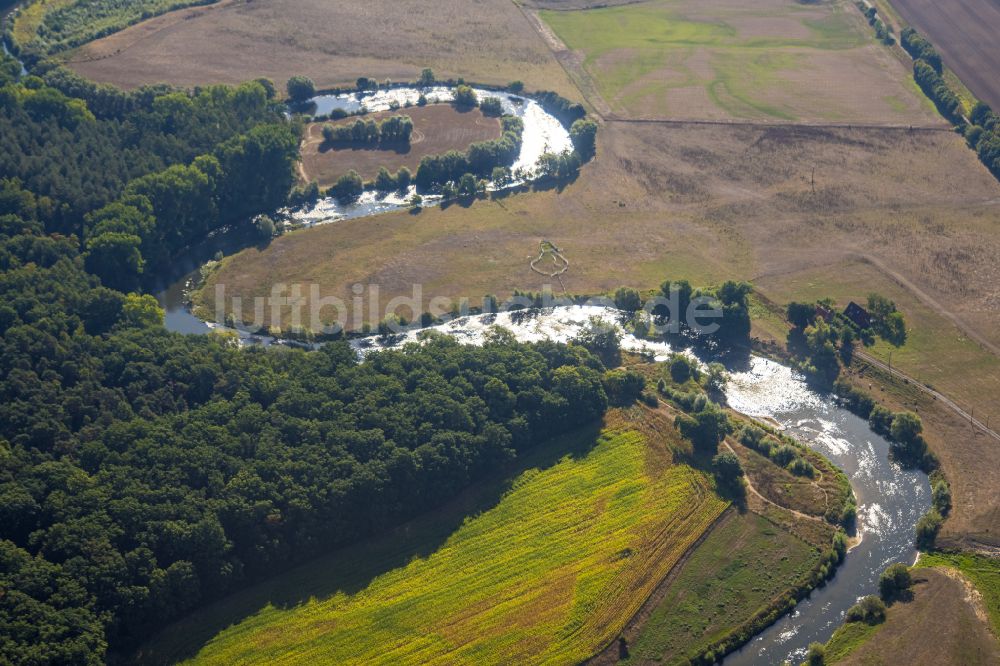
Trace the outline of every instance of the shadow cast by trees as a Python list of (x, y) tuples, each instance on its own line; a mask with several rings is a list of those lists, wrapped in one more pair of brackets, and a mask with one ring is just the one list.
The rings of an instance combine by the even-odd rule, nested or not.
[(525, 453), (497, 473), (467, 489), (455, 499), (412, 520), (355, 544), (341, 548), (290, 569), (193, 612), (165, 628), (149, 642), (130, 654), (109, 656), (110, 664), (172, 664), (192, 658), (219, 633), (253, 616), (269, 606), (289, 610), (313, 600), (324, 600), (338, 594), (354, 595), (366, 589), (378, 577), (420, 559), (428, 558), (441, 548), (466, 520), (495, 508), (512, 488), (519, 475), (530, 469), (546, 470), (567, 457), (581, 459), (587, 456), (597, 443), (603, 422), (597, 420), (572, 432), (552, 438)]

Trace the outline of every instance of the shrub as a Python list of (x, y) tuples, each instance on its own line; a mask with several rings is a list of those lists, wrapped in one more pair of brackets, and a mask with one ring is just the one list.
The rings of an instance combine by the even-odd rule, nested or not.
[(792, 325), (797, 328), (804, 329), (815, 321), (817, 312), (815, 304), (792, 302), (788, 304), (786, 312), (787, 318)]
[(716, 455), (712, 458), (712, 465), (713, 471), (716, 477), (722, 485), (731, 485), (737, 482), (740, 478), (744, 476), (744, 471), (738, 458), (734, 453), (727, 451)]
[(551, 91), (541, 91), (533, 96), (542, 106), (547, 112), (557, 118), (565, 127), (570, 128), (575, 121), (582, 118), (586, 115), (585, 109), (581, 104), (572, 102), (556, 93)]
[(932, 503), (935, 510), (942, 516), (946, 516), (950, 511), (952, 502), (951, 497), (950, 486), (942, 477), (932, 483)]
[(362, 194), (364, 190), (364, 184), (362, 179), (356, 171), (351, 170), (339, 178), (337, 182), (328, 191), (328, 195), (343, 200), (348, 200), (356, 198)]
[(767, 433), (762, 429), (752, 424), (746, 424), (740, 432), (739, 439), (743, 445), (755, 450), (759, 450), (764, 439)]
[(395, 177), (397, 189), (402, 190), (406, 190), (410, 185), (412, 178), (411, 170), (404, 166), (399, 168)]
[(933, 548), (939, 531), (943, 521), (941, 514), (935, 509), (931, 509), (918, 520), (915, 530), (916, 534), (916, 544), (919, 549), (925, 551), (929, 550)]
[(938, 71), (924, 60), (920, 59), (914, 62), (914, 79), (921, 88), (934, 103), (943, 116), (954, 122), (961, 122), (961, 105), (957, 96), (950, 90)]
[(498, 117), (503, 114), (503, 108), (501, 100), (496, 97), (485, 97), (480, 103), (480, 108), (483, 114), (489, 116)]
[(633, 403), (641, 395), (645, 385), (645, 381), (642, 375), (630, 370), (615, 369), (603, 373), (602, 382), (610, 403), (617, 405), (627, 405)]
[(799, 457), (795, 448), (787, 444), (783, 444), (773, 451), (772, 456), (772, 460), (777, 464), (784, 467), (790, 464), (794, 460)]
[(875, 405), (872, 409), (869, 416), (869, 424), (872, 430), (877, 433), (884, 436), (889, 435), (894, 416), (890, 410), (880, 405)]
[(503, 188), (510, 184), (512, 179), (512, 175), (510, 167), (505, 165), (497, 165), (491, 172), (490, 180), (492, 181), (497, 188)]
[(890, 602), (895, 599), (898, 598), (910, 588), (912, 584), (912, 577), (909, 568), (905, 565), (901, 563), (894, 563), (887, 568), (880, 576), (879, 581), (879, 590), (881, 598), (886, 602)]
[(882, 599), (875, 595), (870, 595), (865, 597), (858, 603), (853, 606), (847, 611), (846, 618), (846, 622), (865, 622), (872, 625), (879, 624), (885, 621), (886, 615), (886, 606)]
[(669, 371), (672, 379), (679, 384), (683, 384), (692, 378), (698, 379), (698, 369), (696, 363), (687, 357), (679, 354), (673, 357), (670, 362)]
[(380, 192), (389, 192), (395, 190), (397, 187), (397, 182), (390, 172), (384, 167), (380, 167), (374, 182), (376, 190)]
[(825, 648), (822, 643), (814, 642), (809, 645), (805, 663), (809, 666), (823, 666), (825, 663)]
[(680, 430), (681, 434), (692, 442), (696, 453), (707, 454), (713, 456), (717, 453), (718, 445), (731, 429), (727, 415), (714, 404), (708, 403), (702, 410), (690, 416), (686, 415), (678, 415), (675, 420), (675, 426)]
[(903, 47), (911, 56), (915, 60), (924, 60), (939, 75), (942, 71), (942, 62), (940, 56), (929, 42), (912, 28), (908, 27), (901, 31), (900, 42)]
[(626, 287), (619, 287), (614, 294), (614, 299), (615, 307), (623, 311), (634, 312), (638, 310), (642, 307), (642, 300), (638, 291), (634, 289)]
[(478, 102), (476, 94), (471, 87), (464, 85), (458, 85), (454, 90), (454, 105), (461, 108), (469, 108), (477, 106)]
[(294, 102), (302, 102), (314, 96), (315, 94), (315, 86), (312, 80), (303, 76), (294, 76), (287, 81), (286, 88), (290, 99)]
[(893, 418), (890, 428), (890, 435), (893, 440), (904, 443), (913, 441), (922, 431), (922, 423), (920, 417), (916, 414), (909, 411), (896, 413)]
[(588, 159), (594, 155), (596, 146), (597, 123), (592, 120), (583, 118), (574, 122), (570, 128), (570, 136), (575, 149), (583, 159)]
[(788, 470), (793, 474), (797, 476), (802, 476), (812, 478), (815, 476), (815, 470), (814, 466), (803, 458), (798, 457), (788, 465)]

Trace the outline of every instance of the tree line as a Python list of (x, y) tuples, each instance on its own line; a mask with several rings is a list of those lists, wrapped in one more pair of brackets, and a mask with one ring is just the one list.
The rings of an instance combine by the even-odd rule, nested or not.
[(986, 104), (980, 101), (975, 104), (966, 119), (960, 99), (949, 87), (943, 77), (943, 64), (939, 54), (929, 42), (912, 28), (905, 28), (901, 34), (901, 44), (914, 59), (914, 77), (916, 81), (945, 117), (961, 127), (968, 144), (994, 176), (1000, 179), (1000, 117)]
[(346, 123), (337, 125), (325, 124), (321, 130), (325, 141), (331, 144), (349, 144), (373, 146), (378, 145), (409, 145), (410, 139), (413, 129), (413, 123), (411, 117), (406, 115), (394, 115), (381, 121), (356, 119), (353, 123)]
[(35, 33), (27, 43), (17, 45), (22, 55), (33, 61), (79, 46), (114, 33), (145, 19), (184, 7), (212, 4), (219, 0), (90, 0), (83, 2), (57, 3), (53, 9), (44, 10), (44, 15)]
[(458, 151), (449, 151), (441, 155), (427, 155), (422, 158), (415, 175), (414, 182), (420, 190), (430, 190), (445, 183), (459, 181), (464, 174), (469, 173), (475, 176), (485, 176), (491, 174), (494, 167), (513, 164), (520, 153), (524, 125), (520, 118), (510, 115), (506, 115), (500, 118), (502, 134), (499, 139), (472, 143), (464, 154)]

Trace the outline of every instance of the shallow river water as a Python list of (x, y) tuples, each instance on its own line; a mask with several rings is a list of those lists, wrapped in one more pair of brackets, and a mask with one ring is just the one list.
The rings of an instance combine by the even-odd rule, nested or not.
[[(914, 529), (918, 518), (930, 508), (929, 478), (918, 470), (906, 470), (889, 459), (889, 442), (871, 431), (867, 422), (836, 404), (830, 396), (818, 394), (790, 367), (758, 356), (751, 356), (747, 367), (731, 369), (725, 394), (729, 406), (742, 413), (779, 424), (785, 431), (829, 458), (848, 475), (858, 502), (857, 536), (862, 540), (850, 552), (833, 580), (796, 606), (795, 610), (725, 659), (724, 664), (780, 664), (787, 660), (800, 664), (811, 641), (826, 642), (843, 620), (846, 610), (865, 595), (877, 593), (877, 578), (887, 566), (895, 562), (911, 563), (915, 560)], [(623, 318), (622, 313), (605, 307), (572, 306), (468, 317), (433, 328), (471, 344), (482, 344), (483, 336), (492, 324), (508, 328), (521, 341), (553, 340), (565, 342), (573, 338), (592, 316), (617, 325)], [(623, 330), (622, 348), (632, 351), (652, 353), (657, 360), (665, 360), (674, 349), (665, 343), (637, 339)], [(387, 345), (377, 338), (363, 338), (352, 343), (360, 353), (417, 340), (418, 332), (409, 332)]]
[[(816, 393), (791, 368), (754, 355), (746, 368), (732, 370), (725, 393), (729, 405), (741, 413), (775, 422), (789, 433), (828, 457), (847, 473), (858, 501), (858, 545), (852, 549), (833, 580), (796, 606), (795, 610), (750, 641), (745, 647), (725, 659), (725, 664), (780, 664), (786, 660), (801, 662), (809, 642), (825, 642), (842, 622), (846, 610), (863, 596), (877, 592), (877, 576), (891, 563), (915, 561), (914, 528), (919, 517), (931, 507), (928, 477), (920, 471), (905, 470), (889, 459), (889, 442), (871, 431), (866, 422), (836, 404), (830, 397)], [(594, 315), (608, 322), (620, 322), (622, 313), (603, 307), (569, 306), (542, 310), (467, 317), (434, 328), (472, 344), (481, 344), (486, 330), (494, 324), (510, 329), (521, 342), (548, 339), (566, 342)], [(219, 232), (192, 249), (174, 268), (173, 277), (157, 294), (166, 311), (166, 328), (186, 334), (208, 333), (212, 327), (187, 312), (184, 293), (200, 266), (217, 252), (230, 253), (248, 245), (245, 233)], [(500, 97), (506, 113), (514, 113), (525, 120), (522, 152), (514, 166), (530, 172), (543, 152), (560, 152), (572, 146), (565, 128), (534, 101), (505, 93), (477, 90), (477, 94)], [(451, 91), (445, 87), (426, 90), (396, 88), (362, 96), (352, 94), (316, 97), (316, 113), (325, 114), (338, 107), (352, 112), (363, 106), (371, 111), (388, 109), (393, 100), (401, 106), (415, 102), (422, 91), (431, 103), (451, 101)], [(379, 198), (368, 192), (361, 200), (346, 207), (326, 199), (301, 219), (310, 224), (368, 216), (405, 205), (402, 196)], [(666, 343), (640, 340), (626, 333), (621, 344), (626, 350), (650, 352), (660, 361), (673, 351)], [(359, 354), (416, 340), (418, 334), (415, 330), (390, 341), (369, 337), (351, 342)], [(263, 345), (276, 342), (262, 337)]]
[[(796, 606), (795, 610), (749, 642), (745, 647), (726, 658), (725, 664), (780, 664), (786, 660), (800, 663), (810, 642), (825, 642), (842, 622), (846, 610), (864, 595), (877, 593), (877, 576), (892, 562), (914, 562), (914, 527), (919, 517), (931, 507), (928, 477), (918, 470), (906, 470), (889, 459), (889, 442), (871, 431), (866, 421), (837, 405), (831, 397), (814, 392), (790, 367), (753, 355), (745, 367), (731, 369), (725, 395), (730, 406), (740, 412), (779, 424), (785, 431), (828, 457), (848, 475), (858, 502), (858, 545), (852, 549), (832, 581)], [(617, 325), (623, 314), (610, 308), (590, 306), (567, 306), (563, 307), (464, 317), (432, 328), (469, 344), (481, 344), (488, 329), (495, 324), (510, 329), (520, 341), (570, 341), (593, 316)], [(409, 331), (390, 338), (357, 338), (350, 343), (361, 355), (419, 340), (420, 331)], [(642, 340), (624, 332), (622, 347), (631, 351), (651, 353), (657, 360), (665, 360), (674, 350), (667, 343)], [(275, 344), (272, 338), (258, 338), (262, 344)]]
[[(859, 544), (852, 549), (834, 579), (796, 606), (795, 610), (725, 660), (726, 664), (779, 664), (786, 660), (800, 663), (810, 642), (825, 642), (842, 622), (846, 610), (862, 596), (877, 592), (877, 578), (887, 565), (899, 561), (910, 563), (915, 559), (914, 530), (917, 519), (931, 506), (928, 478), (920, 471), (906, 470), (889, 460), (889, 443), (869, 429), (867, 422), (838, 406), (829, 396), (817, 394), (790, 368), (760, 357), (751, 357), (748, 367), (732, 368), (726, 394), (729, 404), (738, 411), (776, 423), (792, 435), (827, 456), (847, 473), (857, 498)], [(495, 323), (513, 331), (519, 340), (570, 340), (593, 315), (612, 323), (620, 320), (621, 313), (605, 307), (569, 306), (548, 309), (465, 317), (434, 328), (471, 344), (481, 344), (485, 330)], [(192, 249), (157, 295), (166, 312), (166, 328), (183, 333), (207, 333), (213, 327), (188, 313), (184, 294), (199, 267), (218, 251), (228, 254), (249, 244), (244, 232), (219, 232)], [(530, 170), (543, 151), (560, 151), (571, 144), (564, 127), (533, 101), (501, 93), (478, 91), (480, 95), (494, 95), (502, 98), (506, 109), (525, 118), (524, 148), (516, 166)], [(368, 192), (357, 202), (345, 206), (327, 198), (312, 209), (291, 214), (300, 222), (307, 224), (328, 223), (372, 215), (406, 205), (403, 196), (378, 197)], [(415, 102), (420, 90), (400, 88), (359, 97), (351, 94), (316, 98), (317, 112), (326, 114), (337, 105), (350, 111), (361, 103), (373, 111), (389, 108), (390, 100)], [(418, 339), (415, 330), (387, 340), (374, 338), (355, 339), (351, 343), (360, 354)], [(631, 351), (648, 351), (661, 360), (673, 351), (666, 343), (641, 340), (626, 334), (621, 345)], [(450, 90), (423, 91), (431, 101), (448, 101)], [(283, 342), (244, 333), (240, 337), (265, 345)]]

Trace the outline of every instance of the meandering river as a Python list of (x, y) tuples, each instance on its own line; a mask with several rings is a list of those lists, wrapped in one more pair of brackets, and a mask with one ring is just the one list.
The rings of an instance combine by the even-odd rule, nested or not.
[[(753, 355), (747, 367), (731, 369), (725, 395), (730, 406), (741, 413), (778, 423), (787, 432), (826, 456), (847, 473), (858, 501), (858, 545), (852, 549), (833, 580), (796, 606), (795, 610), (749, 642), (744, 648), (726, 658), (724, 664), (780, 664), (787, 660), (800, 664), (811, 641), (825, 642), (842, 622), (847, 609), (863, 596), (877, 592), (877, 577), (890, 563), (915, 561), (914, 528), (919, 517), (931, 507), (928, 476), (917, 470), (906, 470), (889, 459), (889, 442), (871, 431), (866, 421), (837, 405), (831, 397), (814, 392), (790, 367)], [(482, 344), (484, 334), (492, 324), (511, 330), (520, 341), (554, 340), (565, 342), (575, 337), (591, 317), (599, 317), (608, 324), (619, 325), (623, 313), (603, 307), (572, 306), (463, 318), (434, 328), (471, 344)], [(674, 350), (666, 343), (641, 340), (623, 330), (622, 347), (627, 350), (652, 353), (657, 360), (665, 360)], [(377, 338), (365, 338), (352, 342), (361, 354), (387, 346)], [(391, 347), (415, 340), (418, 332), (410, 332), (392, 341)]]
[[(889, 458), (889, 442), (871, 431), (866, 422), (836, 404), (830, 397), (816, 393), (788, 367), (760, 357), (751, 357), (748, 367), (732, 368), (726, 394), (730, 406), (744, 414), (771, 420), (808, 445), (823, 453), (846, 472), (854, 488), (859, 508), (858, 535), (862, 540), (849, 554), (833, 580), (797, 605), (796, 609), (726, 659), (725, 664), (781, 664), (784, 660), (800, 663), (810, 642), (825, 642), (842, 622), (846, 610), (862, 596), (877, 592), (877, 578), (887, 565), (897, 561), (910, 563), (915, 559), (914, 528), (919, 516), (931, 507), (928, 477), (919, 471), (903, 469)], [(565, 342), (575, 336), (591, 315), (616, 323), (620, 318), (618, 311), (598, 307), (572, 306), (543, 310), (465, 317), (434, 328), (468, 343), (481, 344), (484, 332), (493, 324), (505, 326), (521, 341), (548, 339)], [(252, 242), (245, 232), (218, 232), (191, 250), (174, 268), (172, 280), (157, 294), (166, 311), (166, 328), (183, 333), (206, 333), (212, 327), (187, 312), (184, 294), (200, 266), (218, 252), (231, 253)], [(500, 95), (506, 109), (525, 118), (525, 140), (517, 164), (529, 172), (543, 151), (568, 148), (569, 137), (562, 125), (533, 101), (501, 93), (477, 91), (481, 95)], [(308, 210), (288, 213), (305, 224), (329, 223), (372, 215), (406, 205), (403, 196), (378, 197), (368, 192), (358, 202), (345, 205), (329, 199)], [(399, 88), (358, 97), (354, 94), (316, 98), (318, 114), (362, 103), (372, 111), (416, 101), (418, 89)], [(351, 343), (360, 354), (417, 339), (418, 331), (411, 331), (387, 341), (374, 338), (355, 339)], [(673, 351), (666, 343), (641, 340), (625, 333), (622, 347), (634, 351), (648, 351), (661, 360)], [(448, 101), (448, 89), (423, 90), (429, 101)], [(240, 333), (260, 344), (274, 344), (281, 341)]]
[[(779, 424), (785, 431), (828, 457), (848, 475), (858, 501), (858, 544), (850, 552), (833, 580), (796, 606), (794, 610), (726, 659), (725, 664), (780, 664), (787, 660), (800, 663), (810, 642), (825, 642), (842, 622), (847, 609), (864, 595), (877, 593), (877, 576), (891, 563), (915, 561), (914, 530), (918, 518), (931, 507), (928, 476), (917, 470), (907, 470), (889, 459), (889, 442), (871, 431), (867, 422), (841, 407), (829, 396), (816, 393), (792, 368), (758, 356), (751, 356), (745, 367), (731, 368), (725, 393), (728, 404), (737, 411)], [(565, 342), (575, 337), (592, 316), (618, 326), (623, 314), (610, 308), (591, 306), (568, 306), (546, 309), (464, 317), (432, 328), (469, 344), (482, 344), (486, 331), (495, 324), (511, 330), (519, 341), (555, 340)], [(417, 341), (421, 331), (409, 331), (390, 338), (369, 337), (350, 342), (360, 355)], [(622, 346), (625, 350), (650, 353), (658, 360), (664, 360), (676, 350), (666, 343), (639, 339), (623, 330)], [(256, 338), (262, 344), (275, 344), (275, 339)]]
[[(754, 355), (746, 368), (732, 368), (725, 394), (729, 405), (741, 413), (774, 421), (795, 437), (827, 456), (848, 474), (858, 502), (858, 544), (850, 552), (832, 581), (796, 606), (794, 610), (726, 659), (725, 664), (780, 664), (786, 660), (800, 663), (811, 641), (825, 642), (842, 622), (846, 610), (862, 596), (877, 592), (877, 577), (891, 562), (915, 560), (914, 529), (918, 518), (931, 507), (928, 477), (920, 471), (904, 469), (889, 459), (889, 442), (872, 432), (866, 422), (835, 403), (829, 396), (816, 393), (791, 368)], [(520, 341), (555, 340), (564, 342), (574, 337), (592, 316), (617, 325), (622, 313), (603, 307), (569, 306), (548, 309), (465, 317), (434, 328), (470, 344), (482, 344), (484, 333), (494, 324), (510, 329)], [(173, 274), (157, 295), (166, 312), (166, 328), (188, 334), (207, 333), (212, 327), (187, 312), (184, 293), (200, 267), (217, 252), (230, 253), (250, 244), (246, 232), (219, 232), (203, 241), (173, 266)], [(560, 152), (572, 146), (565, 128), (533, 100), (500, 92), (477, 90), (478, 96), (499, 96), (507, 113), (514, 113), (525, 120), (522, 150), (514, 167), (530, 174), (543, 152)], [(316, 113), (327, 115), (335, 108), (376, 111), (415, 103), (422, 92), (430, 103), (451, 101), (451, 89), (437, 87), (429, 89), (395, 88), (362, 95), (350, 94), (315, 97)], [(403, 196), (380, 197), (368, 192), (358, 202), (345, 205), (325, 199), (313, 209), (290, 214), (308, 225), (371, 215), (405, 205)], [(673, 351), (666, 343), (641, 340), (623, 331), (623, 349), (647, 352), (662, 361)], [(351, 341), (359, 354), (416, 340), (418, 332), (412, 331), (388, 341), (372, 337)], [(259, 338), (262, 345), (275, 343), (271, 338)]]

